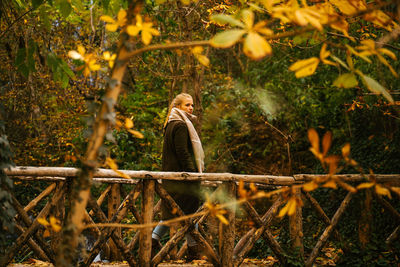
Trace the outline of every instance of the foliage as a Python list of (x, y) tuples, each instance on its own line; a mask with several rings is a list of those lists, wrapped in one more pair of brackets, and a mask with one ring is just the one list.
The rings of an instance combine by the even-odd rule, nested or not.
[(13, 187), (13, 183), (10, 178), (6, 175), (4, 171), (15, 165), (12, 161), (12, 154), (7, 137), (4, 133), (4, 127), (3, 122), (4, 121), (0, 120), (0, 212), (0, 227), (1, 231), (0, 240), (0, 251), (3, 255), (5, 249), (9, 243), (9, 237), (14, 233), (14, 228), (13, 219), (16, 213), (12, 205), (12, 200), (10, 192), (12, 192)]

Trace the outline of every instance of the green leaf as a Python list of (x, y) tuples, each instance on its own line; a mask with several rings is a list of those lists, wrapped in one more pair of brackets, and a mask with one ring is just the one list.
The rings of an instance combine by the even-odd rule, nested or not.
[(41, 6), (39, 9), (40, 16), (40, 20), (44, 23), (43, 24), (49, 32), (51, 29), (51, 23), (48, 14), (49, 13), (46, 7), (47, 6)]
[(333, 82), (334, 87), (335, 86), (341, 88), (350, 88), (354, 87), (358, 85), (358, 82), (355, 75), (352, 73), (346, 73), (341, 75)]
[(71, 4), (66, 0), (60, 2), (60, 7), (59, 7), (61, 15), (65, 18), (67, 18), (70, 14), (72, 10)]
[(210, 41), (211, 45), (218, 48), (226, 48), (231, 46), (238, 42), (239, 40), (246, 31), (244, 30), (226, 30), (228, 31), (221, 32), (216, 34)]
[(392, 97), (388, 91), (380, 84), (377, 81), (370, 77), (361, 73), (362, 72), (356, 72), (361, 76), (362, 80), (369, 90), (373, 92), (378, 94), (382, 94), (390, 103), (393, 103), (394, 101)]
[(236, 19), (231, 16), (223, 14), (218, 14), (216, 15), (212, 15), (210, 18), (212, 21), (222, 25), (229, 24), (232, 26), (237, 26), (243, 28), (246, 26), (240, 21)]
[(61, 78), (61, 82), (62, 88), (66, 88), (67, 87), (69, 83), (69, 79), (68, 75), (67, 75), (64, 73)]
[(75, 74), (74, 73), (70, 68), (66, 62), (61, 59), (60, 60), (60, 66), (65, 73), (71, 78), (75, 78)]
[(26, 56), (26, 49), (24, 48), (20, 48), (17, 52), (17, 54), (15, 60), (15, 64), (17, 67), (17, 68), (25, 62)]
[(347, 64), (337, 57), (333, 55), (330, 55), (330, 57), (341, 65), (348, 70), (349, 70), (349, 66), (348, 68)]

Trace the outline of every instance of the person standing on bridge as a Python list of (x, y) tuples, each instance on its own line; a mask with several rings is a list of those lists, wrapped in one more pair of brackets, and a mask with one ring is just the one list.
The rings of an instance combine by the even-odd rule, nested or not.
[[(196, 118), (193, 114), (193, 99), (189, 94), (181, 93), (175, 97), (170, 106), (167, 119), (164, 125), (164, 139), (162, 155), (162, 171), (187, 172), (197, 172), (202, 173), (204, 169), (204, 153), (200, 139), (193, 125)], [(190, 214), (196, 212), (200, 204), (200, 181), (183, 181), (163, 180), (162, 185), (179, 206), (185, 214)], [(167, 225), (159, 225), (153, 230), (152, 237), (152, 257), (161, 248), (160, 239), (165, 235), (169, 228)], [(199, 246), (190, 234), (186, 234), (186, 238), (188, 247), (188, 261), (198, 259), (200, 251)], [(174, 217), (165, 205), (162, 205), (162, 220), (172, 219)]]

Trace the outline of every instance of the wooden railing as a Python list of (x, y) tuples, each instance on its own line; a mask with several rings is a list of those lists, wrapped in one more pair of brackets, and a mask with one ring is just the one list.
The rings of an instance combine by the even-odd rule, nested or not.
[[(239, 207), (227, 209), (224, 216), (230, 223), (214, 227), (209, 224), (210, 210), (202, 206), (196, 215), (187, 217), (162, 186), (161, 179), (201, 181), (204, 187), (209, 187), (213, 192), (210, 196), (208, 202), (223, 205), (237, 199), (238, 182), (254, 183), (259, 191), (271, 192), (271, 190), (299, 184), (314, 179), (317, 175), (274, 176), (266, 175), (244, 175), (225, 173), (184, 173), (137, 171), (122, 171), (132, 179), (121, 178), (112, 170), (100, 169), (95, 173), (93, 181), (96, 187), (101, 189), (97, 196), (92, 196), (88, 203), (85, 216), (88, 227), (83, 233), (96, 239), (89, 245), (81, 249), (87, 250), (79, 261), (81, 266), (89, 266), (101, 251), (110, 260), (123, 260), (128, 262), (130, 266), (155, 266), (165, 259), (181, 259), (185, 253), (186, 245), (183, 241), (186, 232), (190, 232), (205, 250), (208, 260), (215, 266), (240, 266), (257, 241), (262, 237), (282, 265), (287, 264), (287, 253), (273, 235), (270, 228), (279, 208), (285, 201), (279, 193), (274, 195), (269, 206), (260, 215), (250, 200), (242, 200)], [(21, 203), (21, 195), (13, 195), (13, 205), (17, 213), (15, 220), (16, 229), (19, 235), (10, 246), (6, 254), (0, 258), (0, 265), (5, 266), (13, 260), (21, 249), (26, 245), (39, 259), (55, 263), (56, 250), (60, 240), (60, 234), (50, 227), (46, 229), (39, 219), (57, 218), (62, 224), (68, 205), (68, 192), (71, 179), (75, 178), (78, 170), (74, 168), (42, 167), (18, 167), (5, 171), (16, 183), (31, 186), (40, 181), (50, 183), (44, 190), (30, 201), (25, 200), (25, 207)], [(340, 239), (340, 234), (335, 228), (353, 196), (353, 192), (348, 192), (337, 209), (332, 218), (328, 217), (316, 199), (308, 192), (302, 191), (300, 186), (294, 192), (298, 197), (307, 201), (326, 225), (325, 229), (319, 237), (310, 253), (305, 253), (303, 246), (303, 228), (302, 207), (297, 205), (294, 215), (289, 217), (289, 226), (292, 248), (297, 249), (301, 257), (307, 256), (304, 262), (306, 266), (311, 266), (330, 236)], [(151, 259), (151, 234), (155, 219), (160, 209), (160, 200), (164, 201), (177, 217), (184, 218), (177, 227), (171, 227), (170, 237), (159, 252)], [(236, 210), (240, 208), (245, 212), (247, 219), (241, 218), (242, 223), (248, 220), (253, 222), (242, 236), (238, 237), (235, 230)], [(388, 201), (377, 194), (376, 198), (400, 226), (400, 214)], [(400, 182), (400, 175), (375, 175), (376, 181), (398, 186)], [(349, 182), (360, 182), (366, 179), (360, 175), (339, 175), (341, 180)], [(399, 237), (399, 226), (387, 238), (388, 245)], [(219, 192), (224, 192), (224, 199), (218, 198)], [(108, 196), (108, 204), (103, 203)], [(219, 229), (216, 233), (214, 228)], [(219, 237), (216, 241), (215, 235)]]

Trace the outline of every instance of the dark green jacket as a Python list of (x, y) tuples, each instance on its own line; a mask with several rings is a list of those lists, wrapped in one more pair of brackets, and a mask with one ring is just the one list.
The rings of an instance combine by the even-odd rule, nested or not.
[(162, 170), (165, 171), (188, 172), (196, 172), (194, 160), (193, 150), (187, 126), (184, 121), (170, 121), (166, 126), (164, 134), (164, 138), (162, 158)]

